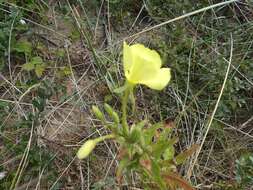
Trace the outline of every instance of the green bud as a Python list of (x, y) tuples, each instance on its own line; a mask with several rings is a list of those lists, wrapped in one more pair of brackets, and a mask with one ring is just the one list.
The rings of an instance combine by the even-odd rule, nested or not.
[(89, 140), (85, 142), (78, 151), (77, 153), (77, 157), (80, 159), (84, 159), (85, 158), (92, 152), (95, 147), (97, 143), (97, 141), (95, 140)]
[(113, 120), (116, 124), (119, 124), (120, 122), (119, 116), (118, 115), (110, 105), (105, 103), (104, 106), (105, 110), (108, 114)]
[(141, 130), (140, 129), (133, 125), (130, 131), (130, 135), (129, 138), (130, 142), (134, 143), (140, 140), (141, 134)]
[(113, 118), (113, 114), (114, 110), (113, 109), (109, 104), (105, 103), (104, 106), (105, 110), (111, 118)]
[(120, 123), (120, 120), (118, 114), (115, 112), (113, 112), (112, 115), (112, 117), (115, 123), (118, 124)]
[(105, 120), (104, 117), (105, 119), (104, 115), (97, 106), (93, 105), (92, 108), (92, 110), (95, 115), (99, 120), (104, 121)]

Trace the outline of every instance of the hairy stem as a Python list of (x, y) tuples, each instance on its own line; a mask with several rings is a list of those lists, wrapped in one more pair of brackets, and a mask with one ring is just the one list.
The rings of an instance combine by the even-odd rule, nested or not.
[(110, 134), (108, 135), (102, 136), (95, 139), (94, 140), (98, 143), (103, 141), (109, 139), (115, 138), (115, 135), (114, 134)]
[(126, 83), (126, 89), (123, 96), (122, 101), (122, 125), (124, 134), (127, 135), (129, 132), (129, 127), (127, 121), (127, 105), (129, 97), (130, 94), (133, 89), (132, 85), (127, 82)]

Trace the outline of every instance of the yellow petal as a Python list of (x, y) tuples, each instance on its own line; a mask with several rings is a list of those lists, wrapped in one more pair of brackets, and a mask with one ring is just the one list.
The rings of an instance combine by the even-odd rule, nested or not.
[(132, 55), (130, 47), (126, 42), (124, 42), (123, 47), (123, 62), (125, 75), (128, 76), (130, 72), (130, 70), (132, 63)]
[(152, 50), (151, 50), (140, 44), (136, 44), (131, 46), (130, 47), (132, 59), (132, 63), (130, 69), (130, 73), (126, 76), (128, 80), (132, 83), (136, 84), (140, 81), (147, 80), (149, 80), (154, 77), (152, 76), (157, 75), (157, 74), (161, 66), (161, 59), (159, 55), (156, 51)]
[[(154, 50), (152, 50), (148, 48), (141, 44), (135, 44), (131, 46), (130, 45), (131, 52), (132, 50), (132, 55), (133, 57), (138, 59), (138, 58), (142, 59), (142, 61), (152, 62), (153, 63), (155, 67), (160, 68), (162, 65), (161, 59), (159, 54)], [(134, 60), (133, 60), (134, 62), (136, 61)], [(144, 62), (143, 64), (145, 64)]]
[(77, 153), (77, 157), (80, 159), (83, 159), (87, 157), (92, 151), (95, 147), (97, 143), (95, 140), (89, 140), (85, 142), (78, 151)]
[(127, 81), (133, 84), (143, 84), (153, 89), (160, 90), (166, 86), (170, 80), (171, 76), (170, 73), (170, 69), (166, 68), (161, 68), (162, 63), (161, 60), (160, 55), (155, 51), (145, 47), (145, 46), (141, 44), (137, 44), (129, 46), (124, 42), (123, 50), (123, 54), (124, 70)]
[(151, 78), (153, 79), (140, 81), (140, 84), (143, 84), (147, 86), (152, 89), (159, 90), (161, 90), (167, 85), (171, 78), (171, 73), (169, 68), (161, 68), (156, 75), (155, 75)]

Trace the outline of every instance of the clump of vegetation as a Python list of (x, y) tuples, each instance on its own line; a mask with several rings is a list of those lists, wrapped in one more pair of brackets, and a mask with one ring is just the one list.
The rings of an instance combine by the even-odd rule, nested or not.
[(98, 138), (86, 141), (83, 146), (79, 149), (77, 155), (79, 159), (83, 159), (87, 157), (95, 147), (99, 143), (109, 139), (115, 139), (116, 142), (120, 144), (119, 156), (120, 162), (116, 174), (119, 183), (121, 183), (124, 172), (129, 177), (132, 171), (136, 172), (142, 177), (141, 182), (146, 188), (151, 189), (155, 188), (164, 189), (175, 189), (179, 187), (185, 189), (194, 189), (183, 179), (182, 179), (177, 171), (177, 165), (181, 165), (195, 150), (196, 146), (191, 147), (190, 149), (176, 156), (175, 153), (174, 144), (178, 141), (178, 137), (172, 136), (173, 124), (166, 124), (162, 122), (154, 124), (149, 123), (149, 117), (142, 121), (133, 124), (129, 126), (127, 119), (128, 114), (127, 107), (129, 99), (131, 99), (132, 107), (132, 111), (135, 112), (135, 98), (133, 93), (134, 87), (138, 84), (143, 84), (155, 90), (162, 90), (170, 80), (171, 77), (170, 68), (160, 68), (162, 64), (159, 54), (155, 51), (147, 48), (140, 44), (137, 44), (130, 46), (124, 42), (123, 54), (124, 72), (127, 79), (124, 86), (117, 89), (115, 91), (122, 94), (122, 114), (121, 119), (116, 111), (109, 105), (105, 103), (104, 108), (112, 121), (112, 123), (106, 120), (106, 116), (101, 112), (99, 108), (94, 105), (92, 109), (97, 118), (102, 122), (104, 126), (110, 129), (111, 134), (99, 137)]
[(253, 155), (250, 153), (246, 153), (248, 154), (244, 154), (239, 158), (241, 159), (236, 160), (236, 180), (239, 185), (240, 183), (241, 188), (243, 188), (252, 187), (253, 183)]

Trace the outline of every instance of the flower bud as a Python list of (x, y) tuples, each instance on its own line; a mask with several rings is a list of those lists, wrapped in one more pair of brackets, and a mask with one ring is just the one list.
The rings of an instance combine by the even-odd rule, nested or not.
[(78, 151), (77, 153), (77, 157), (80, 159), (84, 159), (85, 158), (92, 152), (95, 147), (97, 143), (97, 141), (95, 140), (89, 140), (85, 142)]
[(98, 107), (93, 105), (92, 108), (92, 110), (95, 115), (99, 120), (104, 121), (105, 119), (104, 120), (104, 115), (100, 110)]
[(118, 114), (115, 112), (113, 112), (112, 115), (112, 117), (115, 123), (118, 124), (120, 123), (120, 120)]
[(132, 126), (129, 137), (130, 142), (133, 143), (134, 143), (140, 140), (141, 134), (141, 130), (135, 126)]
[(119, 116), (118, 115), (114, 110), (109, 104), (105, 103), (104, 106), (105, 109), (108, 114), (113, 120), (116, 124), (119, 124), (120, 122)]
[(113, 109), (109, 104), (105, 103), (104, 106), (105, 110), (111, 118), (112, 117), (114, 116), (112, 116), (114, 111)]

